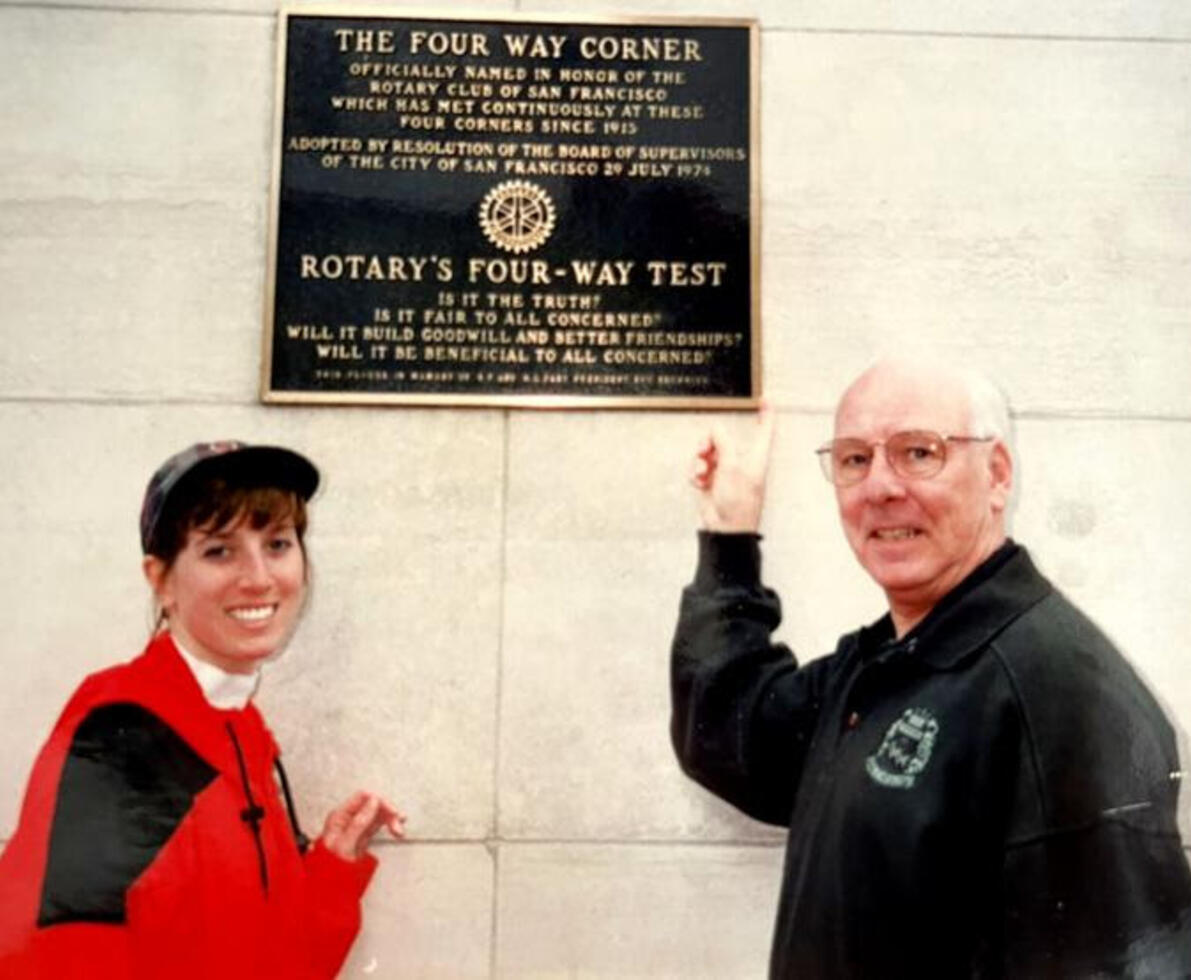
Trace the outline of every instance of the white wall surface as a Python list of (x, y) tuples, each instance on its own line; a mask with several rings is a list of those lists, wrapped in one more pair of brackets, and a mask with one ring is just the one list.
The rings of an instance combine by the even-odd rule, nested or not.
[[(666, 656), (680, 589), (694, 566), (693, 507), (685, 487), (688, 456), (710, 417), (686, 414), (261, 407), (257, 402), (273, 95), (275, 7), (267, 0), (0, 4), (0, 389), (2, 665), (6, 751), (0, 755), (0, 840), (11, 833), (28, 767), (64, 699), (84, 673), (137, 652), (149, 628), (134, 526), (144, 481), (163, 457), (200, 437), (288, 443), (313, 456), (327, 477), (313, 514), (314, 600), (291, 651), (268, 671), (261, 702), (285, 749), (307, 822), (359, 783), (385, 790), (410, 812), (410, 842), (385, 846), (348, 977), (755, 977), (763, 974), (780, 871), (781, 837), (723, 806), (680, 776), (669, 749)], [(762, 296), (766, 390), (781, 413), (765, 545), (767, 578), (785, 600), (784, 638), (805, 656), (826, 652), (839, 634), (881, 613), (880, 596), (852, 563), (812, 456), (840, 387), (877, 352), (920, 344), (977, 361), (1005, 385), (1018, 415), (1022, 489), (1015, 530), (1047, 572), (1117, 639), (1186, 728), (1191, 715), (1188, 673), (1191, 437), (1191, 7), (1182, 0), (961, 0), (952, 4), (749, 0), (595, 4), (472, 2), (474, 12), (759, 16), (762, 30)]]

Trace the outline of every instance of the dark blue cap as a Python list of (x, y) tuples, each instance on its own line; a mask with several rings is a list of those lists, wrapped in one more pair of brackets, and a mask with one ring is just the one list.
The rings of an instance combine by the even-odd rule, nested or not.
[(143, 554), (151, 554), (161, 518), (167, 505), (181, 487), (201, 478), (222, 477), (252, 485), (275, 487), (295, 492), (305, 500), (309, 500), (319, 485), (319, 473), (315, 466), (303, 456), (285, 448), (269, 446), (253, 446), (235, 440), (197, 443), (172, 456), (154, 473), (147, 486), (140, 514), (140, 533)]

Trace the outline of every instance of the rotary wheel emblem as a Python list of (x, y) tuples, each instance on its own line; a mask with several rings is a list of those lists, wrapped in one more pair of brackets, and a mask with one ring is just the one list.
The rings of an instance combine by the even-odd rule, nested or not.
[(507, 181), (497, 185), (486, 194), (480, 205), (479, 220), (485, 236), (497, 247), (516, 253), (526, 252), (541, 246), (553, 231), (556, 215), (554, 205), (546, 191), (536, 184), (525, 181)]

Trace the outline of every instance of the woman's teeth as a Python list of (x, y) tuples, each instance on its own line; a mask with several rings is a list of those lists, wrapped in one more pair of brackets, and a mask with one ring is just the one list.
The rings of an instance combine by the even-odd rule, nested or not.
[(275, 605), (260, 606), (232, 609), (228, 611), (230, 616), (240, 621), (251, 622), (259, 621), (267, 618), (272, 615), (275, 610)]

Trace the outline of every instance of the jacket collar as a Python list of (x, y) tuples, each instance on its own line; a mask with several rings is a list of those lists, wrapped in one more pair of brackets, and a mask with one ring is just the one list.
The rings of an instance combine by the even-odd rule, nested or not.
[(159, 715), (215, 767), (224, 768), (231, 764), (231, 744), (227, 732), (227, 724), (231, 722), (241, 729), (248, 716), (254, 716), (250, 726), (264, 732), (272, 753), (276, 755), (276, 747), (266, 729), (258, 722), (256, 708), (251, 702), (242, 710), (220, 710), (209, 703), (197, 679), (185, 662), (167, 631), (153, 637), (142, 656), (133, 661), (133, 668), (146, 705)]
[(174, 646), (193, 675), (208, 702), (214, 707), (221, 710), (243, 710), (258, 690), (260, 680), (259, 668), (248, 674), (230, 673), (193, 655), (177, 638), (173, 637)]
[(892, 622), (888, 614), (862, 631), (859, 640), (862, 648), (883, 643), (888, 651), (899, 650), (938, 670), (950, 669), (987, 644), (1008, 625), (1054, 590), (1050, 582), (1037, 570), (1025, 548), (1008, 540), (941, 600), (920, 623), (899, 640), (893, 640)]

